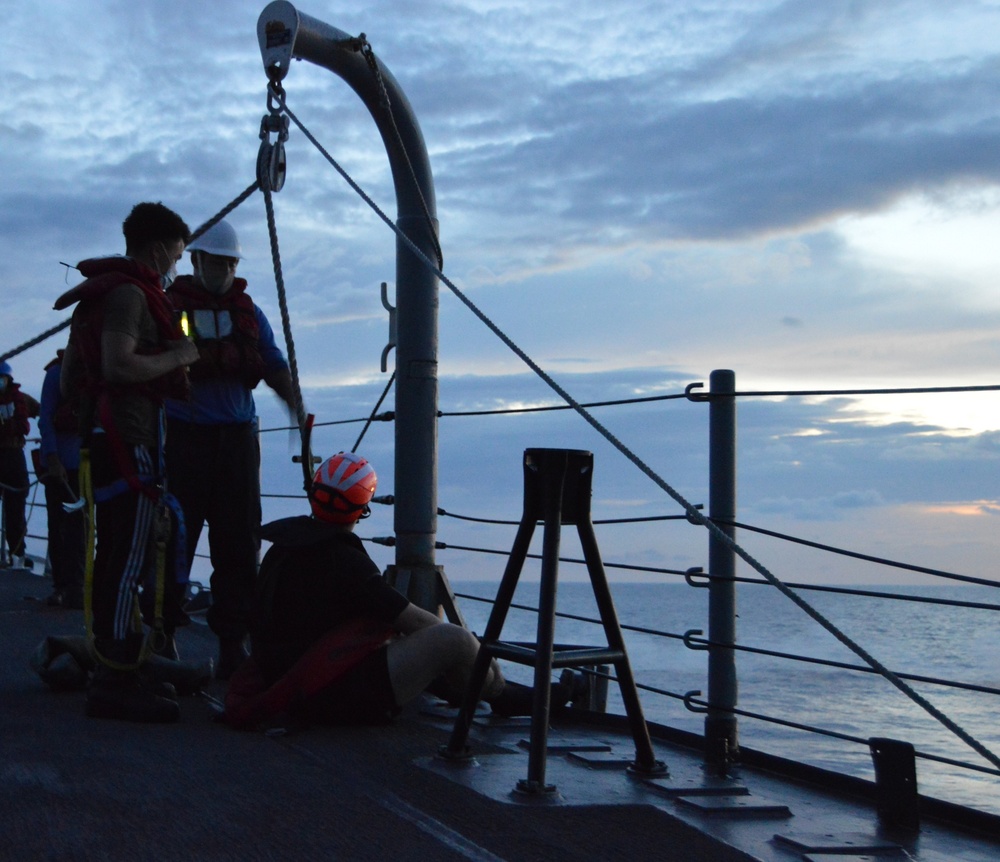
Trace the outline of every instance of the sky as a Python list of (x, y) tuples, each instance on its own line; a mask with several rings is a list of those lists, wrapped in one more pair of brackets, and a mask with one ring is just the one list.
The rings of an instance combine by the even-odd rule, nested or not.
[[(675, 394), (727, 367), (743, 392), (995, 385), (1000, 345), (1000, 122), (998, 118), (1000, 2), (926, 0), (533, 2), (508, 0), (341, 3), (314, 0), (300, 10), (349, 34), (363, 33), (410, 100), (426, 141), (434, 177), (445, 274), (518, 345), (581, 402)], [(262, 2), (1, 1), (0, 49), (7, 82), (0, 138), (0, 353), (61, 321), (51, 303), (75, 278), (63, 264), (123, 250), (119, 225), (135, 201), (160, 199), (196, 227), (253, 183), (266, 85), (255, 33)], [(1000, 394), (971, 394), (745, 398), (739, 402), (738, 521), (838, 547), (996, 581)], [(388, 380), (378, 367), (389, 333), (378, 285), (394, 286), (394, 236), (294, 128), (287, 145), (288, 179), (274, 203), (292, 329), (306, 405), (322, 424), (368, 416)], [(679, 515), (679, 506), (579, 419), (562, 412), (489, 418), (441, 418), (439, 505), (452, 514), (516, 521), (521, 517), (521, 452), (531, 446), (582, 448), (595, 452), (594, 519)], [(559, 400), (442, 285), (440, 308), (440, 407), (445, 413), (555, 403)], [(387, 214), (396, 209), (385, 151), (366, 109), (342, 79), (307, 63), (295, 63), (284, 81), (289, 107)], [(684, 400), (595, 409), (598, 419), (691, 502), (708, 504), (707, 406)], [(706, 564), (706, 531), (682, 521), (597, 528), (604, 560), (671, 570)], [(890, 584), (922, 577), (744, 533), (740, 541), (779, 577), (794, 582)], [(231, 215), (246, 252), (240, 271), (283, 342), (262, 198), (258, 193)], [(264, 434), (264, 482), (270, 492), (294, 495), (302, 489), (287, 430)], [(437, 538), (446, 544), (509, 551), (514, 529), (442, 517)], [(500, 578), (504, 558), (446, 548), (437, 557), (452, 580)], [(392, 426), (375, 422), (358, 447), (380, 470), (380, 493), (392, 494)], [(62, 334), (11, 359), (17, 381), (34, 394)], [(322, 455), (353, 447), (362, 425), (318, 427), (314, 449)], [(285, 423), (275, 398), (262, 390), (257, 401), (264, 429)], [(359, 533), (389, 536), (392, 511), (380, 505)], [(303, 511), (298, 500), (267, 498), (266, 518)], [(371, 546), (380, 564), (392, 562), (392, 549)], [(657, 574), (615, 572), (615, 578), (656, 579)]]

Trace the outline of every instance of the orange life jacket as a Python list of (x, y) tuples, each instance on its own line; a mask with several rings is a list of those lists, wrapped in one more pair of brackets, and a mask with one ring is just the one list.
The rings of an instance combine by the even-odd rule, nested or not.
[(200, 310), (209, 310), (215, 312), (228, 312), (232, 325), (232, 332), (220, 338), (195, 337), (201, 358), (190, 367), (191, 380), (227, 377), (235, 377), (250, 389), (254, 389), (264, 376), (265, 366), (259, 348), (259, 327), (253, 300), (246, 293), (247, 282), (240, 278), (234, 279), (232, 286), (224, 295), (216, 296), (197, 284), (191, 275), (177, 277), (165, 293), (176, 311), (193, 313)]

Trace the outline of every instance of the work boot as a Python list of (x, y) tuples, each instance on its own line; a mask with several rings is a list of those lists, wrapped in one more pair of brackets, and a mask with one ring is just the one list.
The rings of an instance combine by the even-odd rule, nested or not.
[(177, 694), (186, 695), (195, 694), (211, 681), (213, 674), (213, 663), (211, 659), (200, 661), (169, 660), (153, 653), (142, 666), (147, 678), (156, 683), (168, 684), (174, 688)]
[(144, 723), (174, 723), (180, 719), (180, 710), (177, 701), (153, 692), (137, 671), (118, 671), (101, 665), (95, 672), (87, 692), (85, 713), (89, 717), (123, 720)]
[(249, 656), (245, 642), (245, 638), (221, 638), (219, 646), (219, 658), (215, 668), (215, 679), (220, 680), (228, 680), (238, 668)]
[[(492, 712), (504, 717), (529, 716), (533, 714), (534, 688), (507, 680), (499, 695), (488, 701)], [(563, 671), (559, 682), (551, 684), (550, 695), (550, 714), (559, 714), (571, 700), (575, 689), (575, 674), (568, 669)]]
[(503, 717), (530, 716), (533, 710), (533, 699), (534, 695), (533, 688), (525, 685), (507, 680), (499, 694), (488, 701), (492, 712)]
[(45, 668), (42, 677), (54, 691), (85, 691), (88, 686), (88, 673), (76, 660), (70, 653), (62, 653), (51, 660)]
[(63, 588), (58, 588), (47, 598), (46, 604), (51, 607), (59, 607), (67, 609), (83, 609), (83, 596), (81, 591)]
[[(121, 670), (106, 664), (99, 659), (87, 692), (85, 712), (88, 717), (105, 718), (147, 723), (173, 723), (180, 719), (180, 711), (177, 702), (170, 697), (171, 692), (176, 696), (172, 686), (152, 687), (136, 669)], [(94, 643), (98, 655), (115, 664), (127, 666), (137, 662), (142, 637), (133, 637), (127, 640), (100, 639)]]

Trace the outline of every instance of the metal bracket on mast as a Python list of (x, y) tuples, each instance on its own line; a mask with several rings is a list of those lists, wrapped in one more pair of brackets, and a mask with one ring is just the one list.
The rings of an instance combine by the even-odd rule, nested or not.
[(386, 282), (381, 282), (381, 299), (383, 306), (389, 313), (389, 340), (382, 352), (380, 366), (383, 373), (387, 371), (388, 354), (397, 344), (397, 316), (395, 306), (391, 305), (388, 299), (388, 286)]

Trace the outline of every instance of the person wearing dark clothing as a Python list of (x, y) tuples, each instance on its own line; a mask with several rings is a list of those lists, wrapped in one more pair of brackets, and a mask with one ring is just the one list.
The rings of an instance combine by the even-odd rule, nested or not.
[(89, 449), (96, 513), (97, 544), (93, 575), (92, 620), (97, 667), (87, 692), (86, 711), (88, 716), (150, 722), (170, 722), (180, 719), (177, 702), (148, 687), (138, 671), (142, 659), (144, 637), (135, 624), (137, 590), (150, 558), (149, 550), (156, 526), (162, 523), (162, 400), (168, 396), (183, 397), (187, 384), (185, 368), (199, 357), (193, 343), (184, 336), (162, 289), (174, 275), (190, 231), (178, 215), (159, 203), (138, 203), (123, 223), (127, 256), (85, 260), (77, 266), (87, 280), (56, 300), (57, 310), (76, 305), (60, 379), (64, 396), (79, 388), (84, 394), (81, 428), (82, 444)]
[[(384, 581), (353, 530), (374, 493), (377, 478), (369, 462), (352, 453), (340, 453), (324, 462), (315, 476), (310, 493), (313, 516), (289, 517), (264, 526), (262, 536), (272, 543), (261, 564), (251, 622), (251, 657), (233, 674), (226, 700), (226, 720), (236, 727), (251, 728), (286, 714), (309, 723), (376, 724), (389, 720), (425, 689), (456, 703), (466, 692), (480, 644), (469, 630), (446, 622), (414, 605)], [(504, 715), (530, 714), (532, 689), (505, 681), (496, 660), (490, 662), (481, 697)], [(559, 708), (569, 700), (571, 680), (554, 686), (554, 702)]]
[(29, 431), (29, 419), (39, 415), (39, 404), (34, 398), (20, 391), (20, 385), (14, 382), (11, 366), (5, 361), (0, 364), (0, 496), (3, 502), (4, 530), (12, 568), (23, 568), (25, 564), (25, 542), (27, 530), (25, 507), (30, 483), (24, 451), (25, 438)]
[(234, 228), (221, 220), (188, 246), (195, 274), (176, 278), (166, 295), (185, 322), (199, 352), (199, 359), (190, 366), (191, 396), (186, 400), (168, 400), (166, 461), (171, 491), (183, 508), (188, 559), (193, 559), (203, 526), (207, 523), (212, 572), (210, 578), (211, 600), (206, 620), (220, 641), (215, 677), (226, 680), (246, 656), (249, 610), (259, 558), (261, 513), (257, 420), (253, 391), (262, 380), (294, 411), (294, 395), (290, 372), (265, 315), (246, 292), (247, 282), (235, 276), (242, 251)]
[(59, 350), (55, 358), (45, 368), (38, 425), (41, 439), (40, 453), (48, 523), (48, 553), (52, 574), (53, 592), (47, 601), (50, 606), (83, 609), (85, 525), (82, 507), (68, 510), (63, 505), (77, 502), (79, 490), (80, 439), (79, 434), (78, 397), (63, 398), (59, 389), (63, 351)]

